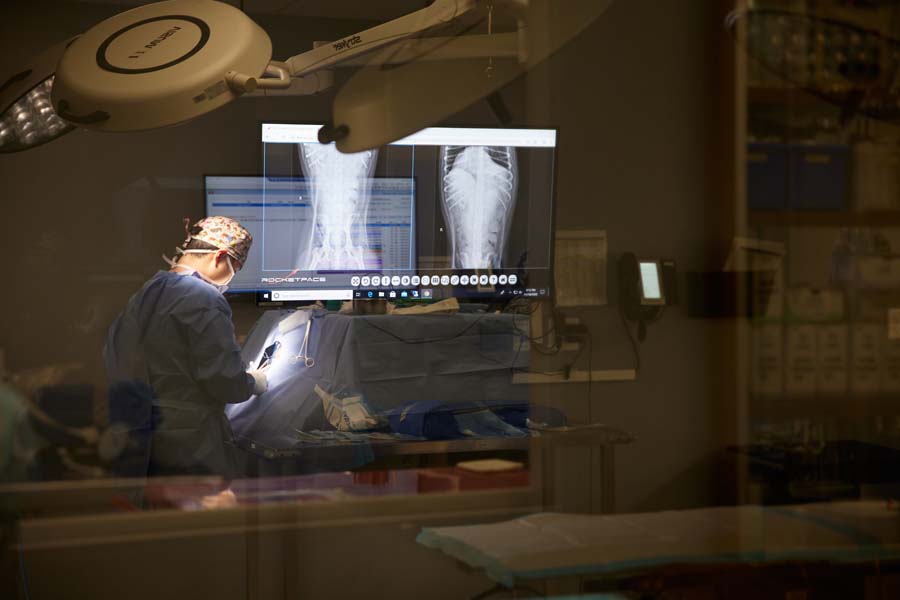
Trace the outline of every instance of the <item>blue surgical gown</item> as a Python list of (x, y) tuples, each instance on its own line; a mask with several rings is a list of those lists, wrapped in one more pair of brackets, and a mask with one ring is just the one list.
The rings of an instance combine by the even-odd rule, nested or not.
[[(225, 405), (247, 401), (252, 395), (253, 379), (246, 371), (234, 333), (231, 309), (224, 297), (212, 286), (196, 276), (160, 271), (133, 296), (109, 330), (104, 355), (110, 386), (110, 412), (129, 422), (133, 429), (148, 432), (149, 447), (147, 469), (149, 474), (211, 473), (234, 476), (235, 464), (230, 428), (224, 412)], [(131, 414), (121, 415), (123, 406)], [(138, 415), (146, 410), (146, 419)]]

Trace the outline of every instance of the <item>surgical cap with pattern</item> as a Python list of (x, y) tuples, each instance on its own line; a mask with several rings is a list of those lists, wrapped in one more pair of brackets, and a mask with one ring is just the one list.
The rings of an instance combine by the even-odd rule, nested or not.
[(198, 221), (190, 231), (186, 240), (185, 245), (191, 240), (198, 240), (209, 244), (226, 251), (228, 255), (243, 265), (246, 261), (248, 254), (253, 242), (251, 234), (236, 220), (222, 216), (211, 216)]

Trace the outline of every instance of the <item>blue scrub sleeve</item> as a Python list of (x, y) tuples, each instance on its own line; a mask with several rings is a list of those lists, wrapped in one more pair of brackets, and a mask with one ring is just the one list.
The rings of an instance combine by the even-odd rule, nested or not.
[(255, 381), (246, 371), (246, 367), (241, 357), (241, 350), (235, 339), (233, 324), (230, 315), (220, 309), (213, 308), (204, 327), (198, 329), (187, 327), (196, 380), (208, 395), (217, 401), (226, 404), (240, 403), (250, 399)]

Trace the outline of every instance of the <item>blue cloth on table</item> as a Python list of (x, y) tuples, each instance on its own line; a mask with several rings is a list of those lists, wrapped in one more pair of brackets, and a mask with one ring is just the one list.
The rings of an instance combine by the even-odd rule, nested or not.
[(455, 439), (469, 436), (486, 437), (523, 437), (528, 435), (525, 423), (529, 408), (527, 404), (507, 404), (498, 406), (521, 421), (522, 425), (506, 421), (497, 414), (493, 408), (482, 403), (471, 402), (448, 404), (432, 400), (413, 403), (386, 413), (392, 432), (430, 439)]
[(504, 421), (493, 412), (484, 407), (480, 410), (455, 414), (457, 424), (463, 434), (467, 436), (482, 437), (525, 437), (529, 435), (527, 430), (516, 427)]
[(418, 402), (396, 409), (387, 411), (386, 416), (393, 432), (430, 439), (452, 439), (462, 437), (462, 433), (453, 413), (453, 408), (446, 404), (436, 400), (427, 400)]
[(558, 427), (566, 425), (567, 420), (563, 412), (557, 409), (533, 404), (510, 404), (506, 405), (489, 406), (492, 412), (506, 423), (518, 428), (528, 428), (530, 423), (550, 427)]

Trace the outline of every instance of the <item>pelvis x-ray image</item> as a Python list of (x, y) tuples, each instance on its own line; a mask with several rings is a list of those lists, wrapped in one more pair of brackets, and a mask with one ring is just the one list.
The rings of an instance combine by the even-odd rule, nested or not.
[(486, 146), (443, 146), (440, 153), (441, 187), (441, 206), (448, 230), (453, 269), (476, 269), (501, 268), (509, 231), (516, 203), (518, 171), (515, 148)]
[(298, 263), (299, 270), (363, 270), (367, 268), (368, 240), (366, 228), (366, 221), (372, 178), (379, 151), (373, 150), (355, 154), (344, 154), (339, 152), (334, 144), (313, 144), (298, 144), (299, 158), (302, 170), (309, 183), (313, 213), (313, 229), (306, 248), (301, 250)]

